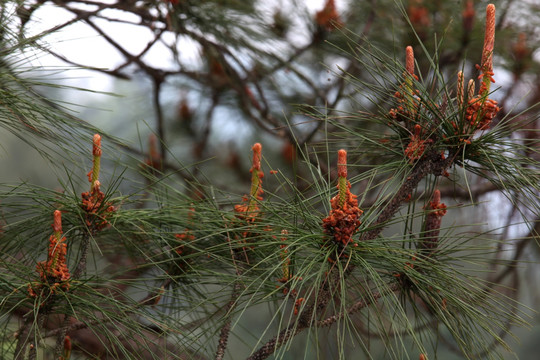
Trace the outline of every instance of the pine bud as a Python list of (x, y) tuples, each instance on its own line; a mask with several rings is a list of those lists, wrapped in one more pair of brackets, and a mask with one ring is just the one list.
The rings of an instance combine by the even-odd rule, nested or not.
[(447, 212), (445, 204), (440, 202), (441, 198), (440, 192), (438, 189), (434, 191), (432, 202), (431, 200), (426, 208), (427, 214), (425, 222), (423, 238), (417, 247), (428, 257), (437, 248), (442, 218)]

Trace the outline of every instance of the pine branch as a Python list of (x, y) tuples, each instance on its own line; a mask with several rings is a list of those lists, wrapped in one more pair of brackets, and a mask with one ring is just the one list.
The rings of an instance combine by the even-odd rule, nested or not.
[[(273, 338), (248, 357), (247, 360), (262, 360), (267, 358), (273, 354), (277, 349), (285, 344), (302, 331), (313, 326), (318, 327), (324, 327), (329, 326), (348, 315), (352, 315), (366, 307), (376, 303), (379, 298), (386, 296), (401, 289), (398, 283), (393, 283), (383, 292), (376, 292), (350, 306), (346, 311), (329, 317), (323, 320), (312, 323), (310, 319), (313, 314), (314, 305), (304, 308), (297, 323), (293, 323), (289, 325)], [(323, 304), (319, 304), (318, 308), (325, 307)]]
[(245, 270), (241, 259), (241, 255), (238, 249), (233, 249), (231, 244), (232, 240), (229, 233), (227, 236), (227, 240), (230, 249), (232, 260), (236, 270), (236, 278), (234, 281), (231, 297), (225, 308), (225, 317), (227, 318), (220, 331), (218, 339), (218, 344), (215, 357), (216, 360), (222, 360), (226, 351), (232, 320), (228, 317), (231, 317), (235, 307), (236, 307), (241, 292), (242, 286), (240, 282), (240, 278)]
[(367, 241), (375, 239), (382, 231), (385, 223), (393, 217), (401, 207), (405, 200), (409, 198), (413, 191), (426, 176), (430, 174), (440, 176), (452, 165), (453, 159), (452, 155), (445, 159), (441, 157), (441, 154), (435, 151), (428, 154), (415, 165), (411, 173), (397, 191), (388, 204), (384, 205), (383, 209), (378, 217), (370, 227), (375, 228), (367, 231), (361, 235), (362, 241)]
[(366, 307), (376, 303), (378, 299), (391, 293), (401, 290), (401, 286), (397, 283), (392, 283), (387, 286), (383, 293), (380, 291), (369, 294), (369, 296), (364, 299), (358, 301), (349, 307), (346, 311), (329, 317), (323, 320), (317, 322), (316, 327), (323, 327), (330, 326), (339, 320), (344, 318), (348, 315), (351, 315), (361, 310)]

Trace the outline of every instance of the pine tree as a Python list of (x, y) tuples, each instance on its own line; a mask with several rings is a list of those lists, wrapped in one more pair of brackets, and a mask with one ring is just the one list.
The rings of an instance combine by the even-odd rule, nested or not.
[[(532, 55), (539, 45), (532, 34), (536, 17), (516, 13), (509, 0), (493, 4), (388, 0), (344, 3), (327, 0), (315, 11), (299, 1), (264, 2), (232, 0), (50, 1), (4, 1), (0, 9), (0, 127), (28, 144), (55, 176), (53, 188), (26, 181), (0, 184), (0, 261), (1, 359), (180, 359), (353, 358), (432, 359), (451, 351), (466, 359), (500, 359), (510, 354), (512, 329), (526, 326), (531, 313), (523, 304), (528, 271), (537, 270), (536, 240), (540, 215), (537, 136), (538, 66)], [(140, 143), (97, 128), (89, 119), (73, 115), (72, 106), (52, 99), (51, 92), (62, 90), (58, 72), (41, 73), (31, 62), (32, 54), (45, 52), (68, 64), (148, 87), (153, 118)], [(124, 58), (109, 69), (65, 57), (55, 46), (52, 35), (83, 23)], [(137, 53), (120, 41), (110, 24), (149, 35)], [(48, 10), (70, 17), (39, 33), (36, 22)], [(148, 56), (159, 47), (172, 59), (170, 67), (159, 67)], [(518, 24), (508, 20), (518, 15), (528, 20)], [(187, 43), (197, 51), (191, 58), (186, 53)], [(225, 134), (232, 128), (234, 144)]]

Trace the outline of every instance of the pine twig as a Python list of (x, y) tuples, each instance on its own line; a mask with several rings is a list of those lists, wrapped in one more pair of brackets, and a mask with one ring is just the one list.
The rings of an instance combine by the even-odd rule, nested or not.
[[(215, 359), (218, 360), (222, 360), (225, 354), (227, 346), (231, 325), (231, 319), (228, 319), (222, 327), (220, 332), (216, 354)], [(227, 305), (226, 312), (225, 316), (229, 316), (231, 312), (234, 308), (237, 302), (237, 299), (239, 295), (241, 287), (240, 283), (237, 280), (233, 288), (233, 292), (231, 295), (231, 299)]]
[(393, 283), (387, 287), (384, 292), (379, 291), (371, 294), (370, 293), (370, 297), (361, 299), (354, 304), (350, 306), (347, 310), (342, 312), (338, 314), (333, 315), (321, 321), (317, 322), (316, 327), (325, 327), (331, 325), (340, 319), (344, 318), (347, 315), (351, 315), (357, 312), (366, 307), (376, 303), (378, 299), (391, 293), (400, 290), (400, 286), (399, 283)]
[(453, 161), (452, 155), (445, 159), (441, 157), (440, 153), (433, 151), (424, 158), (419, 161), (415, 166), (412, 172), (407, 178), (390, 201), (384, 208), (376, 220), (370, 225), (374, 228), (366, 232), (361, 235), (361, 240), (366, 241), (375, 239), (382, 231), (384, 227), (383, 225), (395, 215), (403, 203), (418, 185), (422, 179), (429, 174), (442, 175), (445, 170), (450, 167)]
[[(14, 360), (23, 360), (24, 358), (26, 344), (28, 343), (30, 331), (31, 331), (31, 326), (29, 329), (29, 324), (32, 319), (30, 317), (26, 319), (17, 332), (17, 336), (18, 338), (14, 353)], [(30, 312), (25, 315), (30, 315)]]
[(262, 360), (267, 358), (274, 353), (275, 350), (309, 326), (307, 323), (300, 323), (296, 324), (292, 324), (288, 325), (285, 329), (281, 330), (279, 334), (275, 337), (270, 340), (257, 351), (246, 359), (249, 360)]
[[(232, 248), (231, 243), (230, 235), (227, 231), (227, 240), (233, 263), (236, 269), (236, 275), (237, 277), (234, 282), (233, 291), (231, 295), (231, 298), (227, 305), (226, 309), (225, 316), (229, 316), (236, 305), (240, 292), (241, 287), (239, 279), (243, 272), (243, 269), (241, 269), (239, 261), (240, 260), (240, 256), (239, 252)], [(224, 356), (226, 351), (231, 324), (231, 320), (227, 318), (227, 320), (220, 330), (220, 334), (219, 336), (215, 359), (218, 360), (222, 360)]]

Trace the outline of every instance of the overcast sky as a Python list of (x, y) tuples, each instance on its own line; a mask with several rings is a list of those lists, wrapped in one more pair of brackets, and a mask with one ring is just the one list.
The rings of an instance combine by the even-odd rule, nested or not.
[[(123, 59), (122, 55), (105, 41), (94, 30), (80, 21), (43, 39), (54, 51), (77, 63), (110, 69), (122, 63)], [(97, 19), (94, 21), (99, 25), (109, 34), (133, 54), (140, 52), (153, 37), (147, 28)], [(40, 33), (74, 17), (71, 13), (51, 3), (47, 3), (39, 8), (33, 15), (34, 22), (30, 23), (28, 36)], [(79, 87), (84, 87), (99, 91), (110, 91), (112, 84), (110, 77), (98, 72), (80, 70), (76, 71), (72, 70), (66, 74), (66, 82), (71, 85)], [(163, 44), (156, 44), (144, 59), (163, 69), (171, 68), (173, 64), (170, 53)], [(199, 62), (197, 47), (188, 41), (183, 40), (178, 46), (183, 50), (178, 54), (188, 62)], [(66, 63), (50, 55), (41, 54), (34, 59), (32, 63), (43, 67), (66, 67)], [(324, 0), (304, 0), (307, 7), (313, 14), (324, 6)], [(124, 12), (111, 10), (108, 15), (112, 17), (120, 17), (137, 22), (138, 18), (131, 14)], [(163, 39), (168, 43), (174, 43), (175, 39), (173, 34), (164, 34)], [(344, 0), (337, 0), (337, 8), (346, 6)]]

